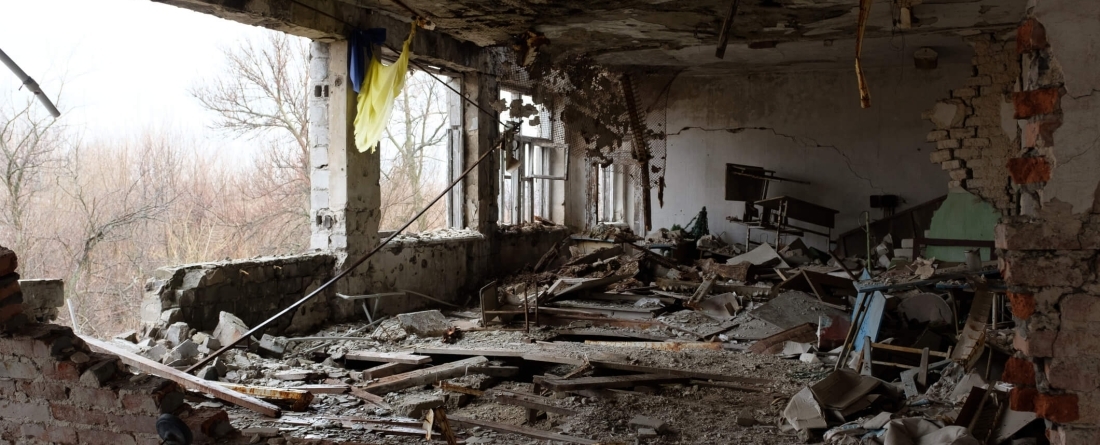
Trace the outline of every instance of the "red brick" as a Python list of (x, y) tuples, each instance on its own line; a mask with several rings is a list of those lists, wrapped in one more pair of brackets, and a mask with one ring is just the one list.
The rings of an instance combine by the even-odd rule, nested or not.
[[(53, 366), (40, 366), (42, 373), (46, 378), (59, 381), (79, 381), (81, 370), (77, 364), (68, 361), (53, 362)], [(47, 363), (50, 361), (44, 361)]]
[(1023, 353), (1024, 355), (1035, 358), (1040, 357), (1053, 357), (1054, 342), (1057, 335), (1054, 331), (1032, 331), (1025, 337), (1017, 333), (1014, 337), (1013, 344), (1014, 348)]
[(1026, 320), (1035, 312), (1036, 304), (1035, 299), (1033, 294), (1028, 294), (1009, 292), (1007, 294), (1009, 299), (1011, 310), (1014, 316), (1020, 319)]
[(17, 255), (12, 251), (0, 245), (0, 278), (15, 272), (18, 267), (18, 262)]
[(1013, 387), (1009, 394), (1010, 409), (1017, 411), (1028, 412), (1035, 412), (1035, 399), (1039, 393), (1036, 388), (1026, 387)]
[(54, 444), (77, 444), (77, 433), (75, 429), (71, 427), (51, 425), (47, 426), (36, 424), (25, 424), (21, 426), (21, 436), (25, 438), (32, 438), (37, 440)]
[(31, 422), (49, 422), (51, 418), (48, 406), (44, 403), (38, 403), (41, 401), (18, 402), (11, 400), (0, 400), (0, 419), (12, 420), (21, 419)]
[(81, 445), (136, 445), (136, 441), (134, 440), (133, 436), (129, 434), (112, 432), (94, 429), (81, 429), (77, 431)]
[(98, 426), (106, 425), (107, 421), (107, 416), (102, 412), (96, 410), (59, 403), (51, 403), (50, 408), (53, 418), (57, 420), (79, 424)]
[(1007, 163), (1007, 167), (1010, 175), (1014, 183), (1019, 184), (1028, 184), (1049, 182), (1051, 175), (1051, 167), (1045, 158), (1042, 157), (1010, 158)]
[(1045, 27), (1039, 22), (1033, 18), (1029, 18), (1017, 29), (1017, 37), (1016, 48), (1018, 55), (1022, 53), (1046, 48), (1049, 46), (1045, 32)]
[(107, 410), (119, 407), (118, 394), (109, 389), (103, 389), (84, 387), (74, 387), (70, 389), (70, 399), (76, 406), (85, 406), (99, 408)]
[(1011, 357), (1006, 361), (1004, 371), (1001, 380), (1015, 385), (1026, 386), (1034, 386), (1036, 381), (1033, 363), (1028, 360), (1015, 357)]
[(1035, 398), (1035, 411), (1038, 416), (1056, 423), (1067, 423), (1075, 421), (1079, 418), (1078, 407), (1078, 397), (1074, 394), (1044, 394), (1040, 393)]
[(1013, 97), (1016, 119), (1026, 119), (1035, 116), (1053, 113), (1058, 110), (1060, 94), (1059, 88), (1045, 88), (1036, 90), (1019, 92), (1013, 93)]

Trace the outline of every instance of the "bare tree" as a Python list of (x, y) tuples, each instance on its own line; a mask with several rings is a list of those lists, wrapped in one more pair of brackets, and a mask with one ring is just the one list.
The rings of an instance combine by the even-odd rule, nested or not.
[[(40, 108), (34, 95), (26, 95), (21, 100), (10, 97), (0, 107), (0, 184), (3, 188), (0, 195), (1, 210), (0, 221), (11, 228), (11, 246), (21, 252), (31, 247), (26, 227), (28, 207), (36, 193), (42, 189), (44, 182), (42, 177), (45, 170), (56, 163), (57, 153), (61, 148), (64, 129), (59, 121)], [(60, 92), (53, 102), (59, 103)]]
[(307, 108), (308, 90), (308, 41), (270, 30), (263, 41), (244, 41), (239, 47), (223, 50), (227, 67), (223, 74), (191, 89), (191, 93), (204, 107), (217, 115), (216, 127), (235, 135), (258, 140), (264, 148), (248, 181), (240, 185), (251, 198), (279, 204), (279, 208), (267, 208), (267, 219), (278, 218), (281, 224), (289, 225), (299, 235), (284, 238), (298, 240), (297, 248), (303, 248), (308, 240), (309, 160), (309, 142)]
[[(410, 218), (444, 187), (446, 162), (445, 152), (448, 135), (447, 100), (447, 89), (424, 72), (414, 71), (407, 78), (404, 89), (397, 97), (390, 123), (386, 127), (382, 147), (382, 186), (383, 190), (382, 215), (382, 228), (395, 227)], [(445, 207), (442, 202), (420, 220), (416, 226), (418, 231), (442, 228), (445, 220)]]

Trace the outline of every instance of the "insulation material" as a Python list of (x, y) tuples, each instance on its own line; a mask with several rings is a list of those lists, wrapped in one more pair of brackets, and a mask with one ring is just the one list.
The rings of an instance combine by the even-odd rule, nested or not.
[(402, 91), (408, 71), (409, 58), (411, 53), (409, 48), (415, 33), (415, 23), (411, 28), (409, 35), (405, 41), (400, 55), (394, 63), (385, 67), (376, 55), (372, 58), (358, 98), (357, 112), (354, 124), (354, 134), (357, 149), (361, 152), (374, 151), (382, 137), (389, 120), (397, 96)]

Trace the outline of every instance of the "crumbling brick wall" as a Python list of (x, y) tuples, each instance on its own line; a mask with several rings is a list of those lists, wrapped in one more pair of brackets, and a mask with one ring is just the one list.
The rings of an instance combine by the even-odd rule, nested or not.
[[(117, 356), (93, 352), (69, 327), (47, 324), (29, 323), (20, 303), (12, 301), (22, 298), (18, 280), (0, 287), (6, 297), (0, 298), (0, 406), (0, 443), (37, 444), (131, 445), (160, 443), (155, 421), (163, 413), (176, 414), (191, 426), (198, 443), (210, 443), (217, 437), (230, 433), (232, 429), (223, 410), (194, 411), (184, 401), (184, 392), (174, 383), (154, 376), (136, 376), (127, 372)], [(10, 251), (0, 246), (0, 276), (4, 279), (16, 278), (17, 257)]]
[(1013, 346), (1019, 351), (1007, 364), (1004, 380), (1014, 384), (1010, 400), (1012, 409), (1032, 411), (1054, 424), (1047, 434), (1053, 444), (1100, 444), (1100, 336), (1096, 333), (1100, 322), (1100, 205), (1076, 214), (1071, 204), (1057, 200), (1043, 200), (1043, 189), (1056, 173), (1056, 160), (1052, 153), (1055, 131), (1062, 123), (1060, 100), (1067, 92), (1056, 56), (1057, 50), (1048, 44), (1043, 23), (1029, 17), (1018, 29), (1016, 46), (1023, 71), (1019, 91), (1014, 94), (1014, 116), (1022, 121), (1023, 132), (1017, 154), (1004, 164), (1019, 197), (1020, 215), (1005, 217), (997, 228), (996, 245), (1005, 252), (1000, 266), (1010, 290), (1008, 295), (1017, 325)]
[(965, 38), (974, 50), (973, 75), (963, 87), (951, 91), (951, 98), (940, 101), (923, 116), (937, 127), (928, 134), (928, 141), (937, 143), (937, 150), (930, 154), (930, 160), (939, 165), (950, 174), (950, 187), (962, 187), (992, 204), (1005, 214), (1014, 214), (1016, 206), (1015, 197), (1004, 169), (1005, 162), (1018, 152), (1016, 121), (1011, 119), (1011, 99), (1020, 70), (1014, 42), (1001, 40), (994, 33), (985, 33)]
[[(296, 256), (195, 264), (158, 268), (147, 286), (147, 292), (142, 304), (142, 322), (147, 326), (165, 327), (174, 322), (183, 321), (199, 331), (212, 331), (216, 327), (221, 311), (233, 313), (251, 327), (263, 321), (297, 301), (332, 277), (336, 258), (327, 254), (309, 254)], [(329, 320), (331, 312), (327, 306), (328, 296), (321, 296), (304, 305), (291, 317), (283, 317), (272, 324), (267, 332), (277, 334), (287, 331), (306, 331)]]

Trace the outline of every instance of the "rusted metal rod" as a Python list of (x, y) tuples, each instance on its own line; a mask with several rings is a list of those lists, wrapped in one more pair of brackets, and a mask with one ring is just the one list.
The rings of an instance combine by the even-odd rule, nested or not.
[(251, 329), (239, 338), (204, 358), (185, 370), (186, 374), (195, 371), (233, 347), (263, 329), (276, 320), (292, 312), (325, 290), (372, 257), (422, 216), (434, 205), (445, 196), (471, 172), (500, 148), (505, 138), (501, 138), (497, 144), (483, 154), (444, 190), (414, 216), (387, 238), (362, 257), (340, 272), (315, 290), (273, 316)]

